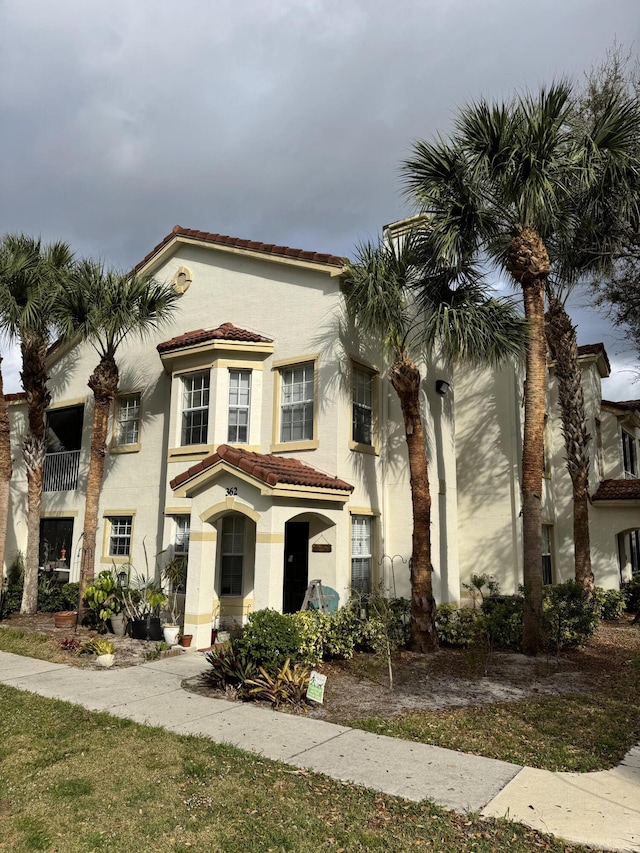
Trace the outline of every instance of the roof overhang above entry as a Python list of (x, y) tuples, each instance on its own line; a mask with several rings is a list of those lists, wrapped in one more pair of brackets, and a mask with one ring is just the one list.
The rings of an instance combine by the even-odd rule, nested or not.
[(292, 457), (252, 452), (240, 447), (223, 444), (217, 447), (216, 452), (171, 480), (170, 485), (177, 497), (189, 498), (212, 484), (224, 473), (252, 485), (262, 495), (300, 500), (327, 501), (344, 503), (348, 501), (354, 486), (336, 477), (332, 477)]
[(350, 491), (342, 489), (334, 489), (294, 484), (280, 483), (273, 486), (267, 484), (258, 478), (224, 461), (221, 460), (214, 465), (185, 481), (174, 489), (174, 493), (177, 498), (191, 498), (215, 483), (223, 474), (228, 474), (256, 488), (261, 495), (277, 498), (291, 498), (308, 501), (327, 501), (345, 503), (350, 499)]

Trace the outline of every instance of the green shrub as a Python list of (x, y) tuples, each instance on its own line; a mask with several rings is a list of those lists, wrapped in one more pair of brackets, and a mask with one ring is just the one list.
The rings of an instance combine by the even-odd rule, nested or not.
[(112, 570), (103, 570), (99, 574), (94, 583), (87, 587), (84, 600), (91, 615), (90, 620), (100, 625), (104, 625), (111, 616), (120, 612), (122, 608), (122, 591), (118, 586), (117, 580)]
[(581, 645), (596, 632), (599, 621), (598, 614), (588, 595), (576, 581), (571, 580), (561, 584), (544, 587), (543, 595), (544, 601), (544, 625), (548, 648), (553, 651), (559, 651), (566, 647)]
[(631, 613), (640, 613), (640, 578), (635, 577), (625, 585), (624, 592), (625, 594), (627, 611)]
[(250, 614), (248, 622), (240, 636), (232, 642), (234, 652), (245, 660), (263, 668), (270, 674), (274, 674), (283, 667), (287, 659), (297, 660), (300, 654), (301, 638), (296, 622), (291, 614), (282, 614), (270, 609), (263, 609)]
[(235, 686), (241, 685), (256, 674), (258, 668), (253, 664), (248, 662), (234, 650), (233, 645), (229, 644), (220, 648), (215, 648), (208, 652), (205, 656), (212, 669), (202, 675), (204, 680), (217, 688), (222, 688), (228, 684)]
[(615, 620), (621, 618), (626, 608), (627, 599), (624, 590), (605, 590), (601, 588), (596, 588), (596, 602), (600, 609), (600, 619), (605, 620)]
[(468, 608), (459, 608), (451, 604), (442, 604), (437, 608), (436, 619), (436, 625), (439, 639), (442, 644), (457, 647), (467, 647), (476, 640), (477, 626), (481, 617), (478, 611)]
[(524, 604), (523, 597), (519, 595), (506, 596), (501, 595), (486, 597), (481, 604), (482, 614), (482, 629), (491, 645), (497, 647), (520, 649), (522, 640)]

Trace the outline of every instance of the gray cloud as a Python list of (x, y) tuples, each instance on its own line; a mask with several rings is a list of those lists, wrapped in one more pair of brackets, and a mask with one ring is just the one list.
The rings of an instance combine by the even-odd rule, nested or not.
[[(402, 0), (394, 5), (375, 0), (278, 0), (268, 3), (251, 0), (191, 0), (180, 5), (163, 0), (112, 0), (107, 5), (87, 0), (0, 0), (0, 114), (3, 118), (0, 232), (19, 231), (69, 241), (79, 254), (99, 255), (125, 269), (143, 257), (175, 224), (347, 255), (355, 242), (408, 211), (398, 179), (398, 167), (414, 140), (447, 131), (456, 107), (482, 94), (501, 96), (565, 73), (577, 77), (602, 57), (615, 38), (630, 47), (640, 36), (638, 0), (541, 0), (534, 7), (518, 0)], [(604, 339), (612, 331), (602, 319), (580, 312), (580, 340)]]

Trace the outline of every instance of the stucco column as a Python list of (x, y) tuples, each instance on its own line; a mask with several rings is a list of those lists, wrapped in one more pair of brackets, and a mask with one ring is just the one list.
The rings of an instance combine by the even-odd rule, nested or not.
[(278, 531), (272, 532), (270, 528), (270, 519), (271, 513), (266, 513), (260, 521), (256, 533), (255, 569), (254, 580), (254, 610), (270, 608), (282, 611), (284, 543), (284, 531)]
[(212, 525), (201, 522), (199, 518), (192, 515), (191, 521), (195, 528), (191, 528), (185, 603), (184, 634), (193, 634), (192, 646), (196, 648), (208, 647), (211, 643), (211, 631), (213, 619), (213, 604), (216, 549), (216, 530)]

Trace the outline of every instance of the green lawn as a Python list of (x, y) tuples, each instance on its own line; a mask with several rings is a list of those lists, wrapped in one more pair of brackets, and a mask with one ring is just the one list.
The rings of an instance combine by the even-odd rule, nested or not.
[(551, 696), (518, 702), (457, 709), (453, 711), (411, 713), (393, 720), (370, 718), (348, 720), (348, 725), (375, 733), (432, 744), (524, 765), (555, 771), (590, 771), (614, 767), (631, 747), (640, 741), (640, 693), (629, 689), (616, 696), (603, 694)]
[(193, 850), (250, 853), (254, 851), (385, 851), (428, 850), (446, 853), (457, 851), (584, 851), (507, 821), (483, 821), (472, 815), (458, 816), (427, 804), (416, 804), (353, 787), (194, 737), (183, 737), (0, 686), (0, 851), (67, 853), (150, 851), (182, 853)]

